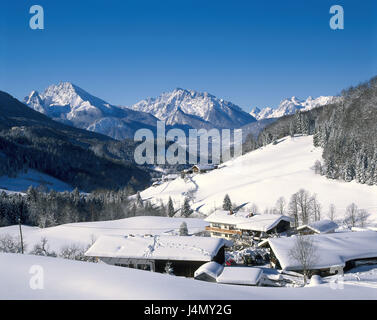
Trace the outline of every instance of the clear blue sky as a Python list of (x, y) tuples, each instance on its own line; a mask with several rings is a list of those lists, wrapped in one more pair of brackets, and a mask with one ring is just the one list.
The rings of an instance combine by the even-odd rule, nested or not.
[[(147, 97), (153, 97), (177, 87), (209, 92), (221, 98), (232, 101), (248, 111), (255, 106), (276, 106), (283, 98), (294, 95), (300, 97), (338, 94), (341, 89), (368, 79), (377, 74), (377, 62), (376, 27), (377, 7), (372, 0), (355, 1), (319, 0), (276, 1), (168, 0), (100, 1), (4, 0), (1, 5), (0, 42), (0, 90), (4, 90), (21, 99), (33, 89), (41, 91), (50, 84), (69, 80), (91, 93), (113, 104), (129, 105)], [(30, 30), (29, 25), (29, 7), (34, 4), (43, 5), (45, 13), (45, 30)], [(345, 13), (345, 30), (331, 30), (329, 26), (329, 7), (335, 4), (343, 5)]]

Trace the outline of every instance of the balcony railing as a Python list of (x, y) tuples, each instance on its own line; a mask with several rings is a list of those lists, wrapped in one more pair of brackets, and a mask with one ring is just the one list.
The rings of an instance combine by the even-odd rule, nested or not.
[(206, 230), (211, 232), (215, 232), (227, 234), (234, 234), (232, 235), (236, 234), (241, 235), (241, 231), (237, 230), (231, 230), (219, 228), (211, 227), (210, 226), (206, 226), (205, 229)]

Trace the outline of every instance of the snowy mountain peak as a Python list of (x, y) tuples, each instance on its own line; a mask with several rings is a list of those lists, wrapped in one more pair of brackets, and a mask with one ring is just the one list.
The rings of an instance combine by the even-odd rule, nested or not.
[[(240, 127), (248, 123), (255, 121), (255, 118), (245, 112), (239, 107), (227, 101), (218, 98), (206, 92), (200, 92), (179, 88), (177, 88), (172, 91), (164, 93), (158, 97), (143, 100), (130, 107), (131, 109), (146, 112), (152, 114), (159, 119), (166, 121), (167, 119), (177, 121), (169, 124), (176, 125), (186, 124), (187, 117), (194, 117), (199, 121), (198, 117), (208, 125), (219, 128), (231, 128)], [(179, 122), (180, 117), (174, 117), (173, 114), (182, 112), (186, 115), (184, 123)]]
[(306, 111), (310, 110), (317, 107), (324, 105), (338, 102), (342, 98), (335, 96), (321, 96), (317, 98), (313, 99), (310, 95), (306, 100), (302, 100), (296, 97), (297, 96), (292, 96), (281, 101), (278, 107), (274, 109), (269, 107), (261, 109), (257, 108), (251, 109), (253, 110), (249, 113), (253, 116), (258, 120), (269, 118), (278, 118), (287, 115), (295, 114), (297, 110)]
[(156, 124), (157, 119), (150, 115), (124, 108), (124, 110), (90, 94), (79, 87), (69, 82), (61, 82), (58, 84), (53, 84), (48, 87), (40, 94), (34, 90), (29, 96), (24, 98), (24, 103), (34, 110), (45, 114), (55, 120), (81, 128), (105, 134), (117, 139), (122, 139), (132, 137), (135, 130), (141, 127), (152, 127)]

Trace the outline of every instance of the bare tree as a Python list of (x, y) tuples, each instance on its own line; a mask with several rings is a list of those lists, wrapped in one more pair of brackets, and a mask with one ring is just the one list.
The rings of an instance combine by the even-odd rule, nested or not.
[(336, 216), (336, 208), (334, 204), (330, 204), (329, 208), (328, 217), (331, 221), (334, 221)]
[(314, 216), (314, 220), (317, 221), (321, 220), (321, 215), (322, 207), (317, 198), (317, 194), (314, 194), (311, 199), (311, 203), (312, 211)]
[(370, 215), (365, 209), (359, 209), (357, 213), (357, 217), (358, 225), (363, 228), (364, 226), (365, 228), (368, 219)]
[(355, 203), (351, 203), (346, 209), (346, 212), (344, 222), (348, 227), (355, 227), (357, 223), (357, 219), (358, 209), (357, 205)]
[(40, 242), (36, 244), (35, 245), (33, 249), (30, 253), (30, 254), (34, 255), (49, 256), (53, 257), (57, 257), (57, 255), (54, 251), (50, 250), (50, 247), (49, 247), (47, 238), (43, 237), (44, 238), (41, 238)]
[(278, 214), (283, 215), (285, 214), (286, 208), (286, 201), (284, 197), (280, 197), (277, 201), (275, 206), (278, 213)]
[(310, 196), (309, 192), (303, 189), (301, 189), (296, 193), (297, 197), (297, 201), (299, 210), (299, 217), (302, 223), (303, 224), (307, 224), (309, 223), (312, 212), (312, 199)]
[(308, 276), (310, 275), (310, 271), (314, 265), (318, 258), (316, 251), (317, 250), (314, 244), (313, 239), (311, 236), (296, 235), (294, 242), (294, 246), (289, 250), (289, 256), (293, 259), (298, 262), (303, 272), (304, 278), (304, 284), (306, 284)]
[(258, 206), (254, 203), (253, 203), (250, 209), (251, 213), (254, 215), (259, 213), (259, 210)]
[(316, 174), (322, 174), (322, 165), (320, 161), (318, 160), (316, 160), (314, 166), (315, 175)]
[[(5, 234), (5, 235), (0, 236), (0, 252), (9, 253), (22, 253), (22, 247), (21, 242), (19, 237), (13, 237), (9, 234)], [(26, 247), (24, 243), (24, 251)]]
[(297, 198), (297, 194), (296, 193), (291, 196), (289, 204), (289, 215), (293, 218), (294, 222), (294, 226), (296, 229), (299, 225), (299, 221), (298, 212), (299, 211)]

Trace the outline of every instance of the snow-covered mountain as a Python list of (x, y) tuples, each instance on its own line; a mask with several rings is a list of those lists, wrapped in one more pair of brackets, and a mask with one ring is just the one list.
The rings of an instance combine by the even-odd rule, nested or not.
[(239, 107), (230, 102), (218, 98), (206, 92), (202, 93), (194, 91), (178, 88), (170, 92), (164, 93), (156, 98), (151, 98), (143, 100), (130, 107), (132, 109), (149, 113), (161, 120), (165, 120), (168, 125), (189, 125), (195, 128), (206, 128), (210, 127), (223, 128), (238, 128), (251, 122), (255, 122), (255, 118), (245, 112)]
[(156, 124), (157, 119), (150, 114), (125, 108), (120, 108), (111, 104), (88, 93), (74, 84), (67, 82), (63, 82), (57, 85), (51, 85), (41, 94), (36, 91), (32, 91), (29, 96), (25, 97), (24, 103), (33, 109), (46, 115), (58, 121), (77, 127), (104, 134), (112, 137), (116, 139), (123, 139), (128, 137), (132, 137), (134, 132), (140, 128), (154, 128)]
[(256, 107), (251, 110), (250, 114), (258, 120), (270, 118), (278, 118), (283, 116), (288, 115), (294, 114), (297, 110), (306, 111), (310, 110), (317, 107), (329, 104), (338, 102), (341, 98), (336, 96), (321, 96), (314, 99), (310, 96), (305, 100), (301, 100), (294, 96), (293, 97), (282, 100), (277, 108), (268, 107), (261, 109)]

